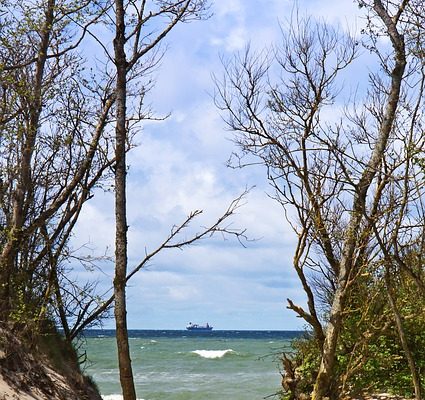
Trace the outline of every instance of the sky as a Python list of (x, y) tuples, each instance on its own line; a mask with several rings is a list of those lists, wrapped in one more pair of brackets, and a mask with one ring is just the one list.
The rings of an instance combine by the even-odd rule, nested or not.
[[(303, 306), (306, 299), (291, 265), (295, 245), (295, 238), (280, 206), (267, 195), (273, 193), (267, 184), (265, 171), (261, 166), (236, 170), (226, 167), (226, 161), (236, 147), (213, 101), (214, 86), (212, 75), (221, 76), (223, 69), (220, 58), (229, 58), (250, 43), (252, 48), (259, 49), (278, 43), (281, 33), (281, 25), (287, 23), (296, 2), (288, 0), (216, 0), (212, 6), (213, 16), (208, 20), (178, 25), (166, 40), (167, 51), (156, 74), (156, 83), (148, 95), (148, 101), (158, 115), (172, 114), (164, 121), (146, 122), (136, 140), (139, 145), (128, 154), (129, 171), (128, 180), (129, 269), (141, 261), (145, 253), (153, 250), (163, 241), (174, 225), (181, 223), (192, 210), (203, 210), (201, 217), (192, 224), (193, 232), (221, 215), (232, 201), (246, 189), (254, 186), (232, 220), (232, 227), (244, 229), (249, 237), (256, 240), (245, 243), (245, 248), (234, 238), (216, 237), (204, 240), (183, 250), (167, 250), (153, 259), (147, 267), (131, 279), (128, 288), (128, 326), (132, 329), (184, 329), (188, 323), (208, 323), (218, 329), (298, 330), (306, 325), (286, 307), (286, 297)], [(113, 194), (99, 191), (85, 206), (73, 240), (73, 247), (85, 246), (93, 254), (114, 253), (114, 227)], [(297, 2), (299, 11), (356, 30), (358, 8), (352, 0), (306, 0)], [(109, 263), (97, 272), (101, 292), (111, 287), (113, 276), (113, 264)], [(78, 270), (78, 278), (82, 281), (92, 278), (92, 272)], [(113, 328), (114, 320), (106, 320), (104, 328)]]

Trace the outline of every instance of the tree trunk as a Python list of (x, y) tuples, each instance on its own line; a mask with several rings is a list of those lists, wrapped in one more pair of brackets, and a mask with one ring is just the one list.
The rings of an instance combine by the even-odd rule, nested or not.
[(17, 183), (13, 196), (12, 216), (7, 241), (2, 248), (0, 259), (0, 320), (8, 320), (9, 314), (13, 307), (12, 290), (15, 263), (22, 240), (22, 229), (24, 225), (26, 217), (25, 204), (32, 189), (32, 161), (35, 143), (39, 127), (39, 122), (42, 109), (42, 93), (43, 79), (52, 26), (54, 17), (55, 0), (49, 0), (46, 5), (44, 22), (40, 32), (40, 39), (37, 59), (35, 63), (34, 78), (34, 85), (24, 97), (27, 97), (30, 105), (30, 112), (29, 123), (22, 139), (20, 161), (16, 179)]
[(330, 319), (326, 331), (326, 335), (323, 347), (321, 363), (312, 395), (312, 400), (320, 400), (325, 397), (336, 398), (337, 394), (332, 386), (333, 386), (333, 373), (336, 356), (336, 348), (343, 320), (342, 316), (343, 314), (345, 300), (347, 287), (347, 272), (347, 265), (342, 265), (341, 271), (342, 271), (344, 278), (338, 282), (338, 285), (334, 297), (330, 314)]
[(366, 196), (384, 156), (394, 121), (400, 97), (401, 86), (406, 64), (406, 60), (404, 40), (396, 28), (397, 21), (391, 18), (380, 0), (374, 0), (373, 9), (386, 27), (394, 52), (394, 66), (391, 72), (391, 83), (385, 109), (384, 117), (381, 124), (375, 146), (368, 162), (356, 187), (356, 193), (353, 203), (353, 209), (347, 233), (347, 238), (344, 245), (340, 268), (338, 276), (337, 287), (333, 301), (322, 354), (322, 358), (312, 395), (312, 400), (321, 400), (326, 396), (334, 397), (338, 393), (332, 393), (332, 386), (334, 375), (334, 366), (336, 358), (336, 348), (343, 320), (343, 315), (347, 286), (353, 267), (353, 257), (355, 253), (359, 231), (363, 217), (366, 213)]
[(390, 305), (393, 312), (394, 319), (401, 344), (407, 360), (411, 374), (413, 384), (415, 393), (415, 400), (422, 400), (421, 386), (421, 382), (420, 378), (413, 355), (410, 349), (405, 333), (401, 316), (394, 297), (393, 288), (391, 282), (389, 269), (387, 268), (385, 276), (385, 280), (387, 288), (387, 293)]
[(126, 124), (127, 64), (125, 50), (125, 13), (122, 0), (116, 0), (116, 35), (114, 40), (115, 60), (117, 73), (116, 96), (117, 119), (116, 124), (116, 151), (115, 188), (115, 209), (116, 225), (115, 274), (114, 283), (115, 305), (116, 334), (120, 380), (124, 400), (136, 400), (136, 395), (132, 370), (128, 337), (126, 313), (126, 284), (127, 262), (127, 229), (126, 206)]

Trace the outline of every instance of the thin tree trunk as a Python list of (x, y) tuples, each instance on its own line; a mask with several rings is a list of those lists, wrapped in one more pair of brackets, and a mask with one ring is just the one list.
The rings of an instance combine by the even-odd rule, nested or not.
[(49, 0), (46, 6), (44, 23), (40, 33), (41, 33), (37, 60), (35, 64), (34, 79), (34, 85), (28, 96), (28, 99), (31, 105), (29, 123), (22, 142), (20, 163), (16, 179), (17, 183), (13, 196), (12, 216), (7, 241), (3, 247), (0, 258), (0, 264), (1, 268), (0, 277), (0, 318), (3, 320), (8, 320), (10, 312), (13, 306), (11, 292), (12, 290), (15, 261), (19, 251), (19, 247), (22, 240), (22, 228), (25, 222), (25, 203), (32, 187), (32, 161), (35, 143), (39, 126), (40, 115), (42, 111), (42, 90), (43, 80), (54, 14), (55, 0)]
[(385, 276), (385, 280), (387, 288), (387, 293), (390, 305), (393, 312), (394, 319), (401, 344), (407, 360), (411, 374), (413, 384), (415, 393), (415, 400), (422, 400), (421, 386), (421, 382), (420, 378), (413, 355), (410, 349), (405, 333), (401, 316), (394, 297), (393, 288), (391, 282), (389, 269), (387, 268)]
[(344, 307), (347, 286), (346, 281), (339, 284), (335, 293), (330, 314), (330, 320), (326, 330), (326, 335), (323, 347), (322, 356), (319, 372), (317, 377), (312, 395), (312, 400), (320, 400), (325, 397), (336, 398), (337, 394), (332, 386), (333, 382), (333, 374), (336, 357), (336, 348), (343, 320), (342, 315)]
[(120, 379), (124, 400), (136, 400), (136, 396), (129, 347), (126, 311), (126, 284), (127, 262), (127, 229), (126, 206), (126, 111), (126, 80), (127, 66), (125, 50), (125, 13), (122, 0), (116, 0), (116, 36), (114, 40), (115, 62), (117, 71), (116, 98), (117, 119), (116, 126), (116, 159), (115, 182), (115, 209), (116, 225), (115, 274), (114, 283), (115, 305), (116, 336)]

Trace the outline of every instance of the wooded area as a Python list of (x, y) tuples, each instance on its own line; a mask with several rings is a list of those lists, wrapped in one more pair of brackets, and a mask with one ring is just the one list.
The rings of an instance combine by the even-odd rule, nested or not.
[[(307, 298), (306, 308), (288, 299), (288, 305), (308, 326), (309, 335), (295, 343), (295, 353), (283, 355), (285, 399), (337, 399), (362, 392), (386, 390), (423, 399), (425, 386), (425, 275), (423, 255), (425, 248), (424, 170), (425, 10), (421, 0), (358, 0), (368, 24), (361, 34), (351, 33), (294, 13), (292, 21), (282, 29), (282, 42), (273, 49), (247, 50), (224, 62), (224, 75), (217, 74), (215, 101), (234, 136), (238, 151), (233, 158), (233, 166), (242, 168), (258, 161), (267, 168), (267, 178), (298, 240), (292, 263)], [(129, 350), (126, 320), (126, 286), (129, 280), (160, 252), (185, 247), (217, 233), (245, 238), (245, 231), (231, 228), (226, 222), (240, 206), (246, 192), (237, 197), (212, 224), (193, 234), (186, 230), (203, 211), (195, 210), (181, 222), (170, 221), (170, 233), (155, 249), (143, 255), (136, 266), (127, 265), (126, 158), (145, 120), (157, 118), (145, 104), (145, 97), (153, 83), (152, 75), (166, 49), (160, 45), (177, 24), (210, 17), (207, 0), (82, 0), (39, 0), (18, 2), (5, 0), (0, 2), (0, 322), (15, 332), (35, 339), (53, 322), (69, 344), (114, 308), (121, 384), (125, 400), (136, 400)], [(115, 196), (116, 239), (113, 293), (104, 298), (96, 290), (96, 282), (73, 282), (69, 258), (91, 264), (72, 250), (71, 238), (84, 204), (107, 185), (113, 185)], [(348, 88), (346, 82), (348, 74), (358, 75), (358, 83)], [(368, 59), (369, 69), (362, 67), (362, 58)]]
[[(203, 211), (194, 209), (181, 223), (170, 222), (170, 234), (153, 250), (144, 254), (138, 264), (130, 268), (127, 264), (126, 180), (127, 167), (125, 154), (134, 146), (133, 141), (144, 120), (156, 118), (144, 104), (145, 96), (152, 84), (152, 71), (158, 64), (164, 51), (160, 43), (177, 24), (208, 17), (208, 3), (203, 0), (167, 1), (71, 1), (42, 0), (18, 2), (1, 1), (0, 67), (1, 189), (0, 321), (14, 331), (34, 339), (45, 333), (46, 321), (54, 322), (70, 344), (84, 329), (96, 324), (114, 306), (117, 335), (118, 355), (124, 399), (135, 399), (127, 332), (125, 288), (129, 279), (161, 251), (182, 248), (216, 233), (243, 238), (244, 232), (228, 227), (226, 221), (237, 210), (244, 195), (237, 197), (211, 225), (187, 233), (187, 228)], [(95, 193), (113, 182), (116, 199), (116, 239), (114, 292), (105, 299), (96, 290), (96, 282), (74, 282), (66, 261), (82, 257), (72, 251), (70, 240), (83, 206)], [(93, 264), (96, 260), (80, 258), (81, 263)]]
[[(282, 29), (283, 42), (271, 51), (247, 51), (224, 63), (225, 75), (217, 79), (216, 102), (234, 136), (240, 151), (233, 159), (235, 166), (242, 167), (259, 161), (267, 167), (267, 177), (275, 192), (275, 198), (282, 206), (299, 241), (292, 262), (307, 297), (307, 309), (288, 299), (288, 307), (305, 320), (311, 330), (311, 337), (298, 343), (298, 350), (294, 357), (283, 355), (284, 385), (290, 400), (310, 395), (313, 400), (328, 398), (338, 399), (347, 394), (370, 390), (375, 391), (390, 389), (422, 399), (424, 387), (424, 261), (424, 172), (423, 168), (424, 134), (424, 33), (425, 11), (422, 3), (417, 1), (358, 1), (368, 23), (360, 36), (357, 31), (350, 35), (323, 22), (301, 17), (295, 12), (292, 21)], [(358, 82), (349, 90), (345, 85), (350, 69)], [(357, 64), (368, 54), (368, 70)]]

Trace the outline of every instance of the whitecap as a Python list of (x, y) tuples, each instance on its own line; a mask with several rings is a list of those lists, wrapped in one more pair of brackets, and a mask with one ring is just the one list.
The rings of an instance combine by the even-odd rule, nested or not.
[(227, 353), (231, 353), (235, 352), (231, 349), (227, 349), (225, 350), (196, 350), (191, 352), (195, 354), (196, 354), (203, 358), (212, 359), (220, 358), (224, 357)]

